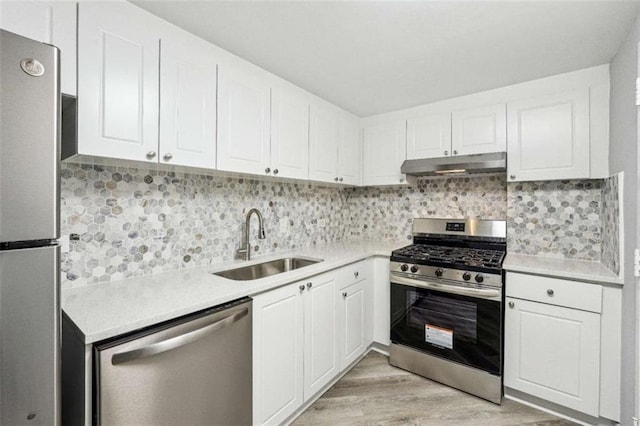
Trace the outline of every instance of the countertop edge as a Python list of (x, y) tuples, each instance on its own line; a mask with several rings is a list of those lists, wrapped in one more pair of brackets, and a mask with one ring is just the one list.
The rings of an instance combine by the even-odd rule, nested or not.
[[(616, 275), (600, 262), (592, 262), (581, 260), (563, 259), (535, 256), (508, 254), (503, 264), (503, 269), (508, 272), (518, 272), (557, 278), (601, 284), (608, 284), (620, 286), (624, 285), (624, 278), (620, 277)], [(589, 272), (579, 272), (578, 269), (586, 268)]]

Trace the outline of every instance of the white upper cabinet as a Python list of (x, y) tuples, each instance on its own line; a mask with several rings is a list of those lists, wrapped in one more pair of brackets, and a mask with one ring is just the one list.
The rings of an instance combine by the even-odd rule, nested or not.
[(407, 119), (407, 159), (433, 158), (438, 157), (449, 156), (451, 152), (451, 113), (440, 113)]
[(247, 64), (226, 64), (219, 64), (218, 73), (219, 78), (218, 97), (218, 148), (217, 168), (221, 170), (257, 174), (270, 174), (270, 86), (267, 76)]
[(273, 174), (278, 176), (299, 179), (309, 179), (309, 103), (308, 98), (290, 88), (285, 88), (280, 85), (272, 89), (271, 110), (271, 170)]
[(78, 80), (78, 150), (80, 154), (143, 161), (155, 162), (158, 148), (159, 65), (159, 26), (161, 22), (151, 15), (125, 2), (102, 3), (84, 2), (79, 5), (78, 44), (79, 71)]
[(362, 172), (361, 164), (362, 160), (361, 151), (361, 130), (359, 120), (355, 117), (345, 112), (344, 111), (340, 116), (338, 155), (338, 170), (337, 174), (339, 183), (351, 185), (360, 185)]
[(454, 111), (451, 116), (452, 133), (451, 142), (451, 155), (465, 155), (496, 152), (502, 152), (506, 150), (506, 108), (505, 103), (477, 108), (469, 109), (458, 111)]
[(337, 175), (339, 130), (339, 110), (327, 104), (313, 103), (310, 110), (310, 137), (309, 160), (309, 179), (327, 182), (338, 182), (339, 179)]
[(536, 97), (508, 103), (508, 181), (518, 181), (588, 178), (590, 174), (590, 153), (589, 88)]
[(0, 1), (0, 28), (34, 40), (54, 45), (60, 49), (60, 66), (61, 92), (65, 94), (76, 95), (76, 3), (60, 1), (41, 1), (24, 0), (20, 1)]
[(216, 53), (211, 45), (185, 32), (176, 29), (161, 40), (160, 85), (160, 129), (159, 162), (164, 163), (213, 169), (216, 165), (215, 157), (216, 147), (216, 100), (217, 74)]
[(398, 185), (406, 183), (406, 177), (400, 170), (402, 164), (406, 158), (406, 129), (405, 120), (393, 122), (369, 125), (364, 127), (363, 132), (363, 185)]

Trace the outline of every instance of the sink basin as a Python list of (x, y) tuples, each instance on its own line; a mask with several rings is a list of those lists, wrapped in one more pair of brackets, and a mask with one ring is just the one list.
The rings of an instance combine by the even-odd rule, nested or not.
[(213, 274), (228, 279), (241, 281), (254, 280), (282, 273), (318, 263), (323, 259), (317, 259), (294, 257), (288, 257), (243, 267), (217, 272)]

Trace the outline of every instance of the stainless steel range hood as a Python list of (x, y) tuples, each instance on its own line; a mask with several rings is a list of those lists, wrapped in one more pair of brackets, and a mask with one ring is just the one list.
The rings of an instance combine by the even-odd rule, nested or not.
[(495, 153), (466, 155), (447, 157), (409, 160), (405, 160), (401, 167), (401, 173), (416, 176), (432, 176), (454, 174), (470, 174), (475, 173), (506, 172), (506, 152)]

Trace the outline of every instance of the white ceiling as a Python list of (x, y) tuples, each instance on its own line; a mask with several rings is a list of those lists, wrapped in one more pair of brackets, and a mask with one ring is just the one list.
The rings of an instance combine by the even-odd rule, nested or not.
[(610, 62), (637, 15), (639, 3), (607, 1), (591, 2), (569, 1), (504, 2), (366, 1), (165, 1), (133, 0), (135, 4), (360, 116), (372, 115)]

